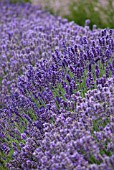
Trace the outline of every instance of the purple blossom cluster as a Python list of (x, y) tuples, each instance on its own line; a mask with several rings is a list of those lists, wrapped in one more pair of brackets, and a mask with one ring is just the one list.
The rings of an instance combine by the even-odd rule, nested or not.
[[(0, 61), (0, 80), (1, 84), (0, 91), (1, 89), (0, 104), (2, 108), (5, 104), (5, 99), (6, 95), (10, 94), (10, 91), (14, 91), (16, 84), (17, 78), (25, 72), (27, 68), (25, 68), (29, 65), (35, 66), (42, 59), (46, 59), (52, 63), (52, 59), (57, 65), (59, 61), (65, 68), (67, 64), (70, 69), (74, 73), (80, 78), (83, 74), (85, 64), (82, 63), (86, 62), (90, 71), (91, 69), (91, 65), (97, 61), (102, 60), (103, 63), (107, 62), (108, 64), (106, 68), (106, 76), (108, 77), (110, 73), (110, 69), (112, 73), (113, 71), (112, 66), (109, 59), (113, 58), (112, 54), (114, 46), (113, 38), (114, 34), (112, 30), (96, 30), (90, 31), (88, 25), (84, 28), (77, 25), (72, 22), (68, 23), (66, 19), (62, 19), (59, 17), (55, 17), (46, 12), (42, 11), (37, 7), (30, 6), (29, 4), (20, 6), (12, 5), (3, 5), (3, 3), (0, 7), (1, 12), (0, 17), (1, 22), (0, 27), (1, 32), (0, 39), (0, 52), (1, 56)], [(96, 75), (98, 78), (100, 73), (99, 69), (99, 65), (96, 65)], [(88, 87), (92, 86), (93, 81), (91, 82), (87, 79), (86, 83)], [(57, 50), (53, 60), (52, 55), (55, 50), (56, 48)], [(66, 53), (66, 47), (69, 47), (68, 51)], [(91, 75), (88, 77), (92, 79)], [(58, 49), (59, 51), (58, 55), (57, 53)]]
[[(60, 50), (62, 47), (63, 41), (67, 42), (67, 45), (72, 45), (73, 42), (76, 42), (76, 38), (78, 34), (86, 35), (86, 30), (81, 27), (76, 25), (73, 23), (67, 23), (67, 19), (63, 19), (60, 17), (56, 17), (51, 15), (47, 12), (43, 11), (38, 7), (32, 6), (30, 4), (22, 5), (5, 5), (1, 3), (0, 8), (0, 56), (1, 54), (0, 61), (0, 79), (1, 85), (0, 89), (1, 93), (0, 98), (0, 105), (4, 106), (5, 102), (4, 99), (6, 95), (10, 94), (10, 91), (16, 87), (15, 83), (17, 78), (25, 72), (28, 65), (32, 65), (33, 66), (37, 63), (43, 58), (51, 61), (51, 55), (57, 46)], [(83, 30), (85, 30), (84, 32), (83, 34)]]
[(38, 7), (31, 6), (30, 4), (22, 5), (9, 5), (1, 3), (0, 8), (0, 94), (0, 147), (0, 163), (5, 164), (9, 162), (7, 166), (11, 170), (28, 170), (32, 169), (45, 170), (74, 170), (99, 170), (103, 169), (112, 170), (114, 167), (114, 147), (113, 145), (114, 139), (113, 135), (114, 121), (113, 117), (114, 111), (114, 31), (110, 29), (99, 30), (94, 27), (92, 31), (87, 24), (84, 28), (77, 25), (62, 18), (53, 16), (48, 13), (43, 11)]
[(14, 153), (14, 159), (7, 166), (12, 170), (16, 168), (19, 170), (23, 169), (26, 170), (32, 169), (45, 170), (49, 169), (50, 170), (74, 170), (72, 169), (81, 170), (103, 170), (101, 169), (112, 170), (114, 167), (114, 135), (113, 137), (114, 129), (114, 116), (113, 118), (114, 110), (114, 78), (109, 78), (104, 86), (104, 87), (98, 85), (98, 89), (92, 90), (87, 93), (85, 98), (82, 98), (79, 93), (73, 94), (70, 100), (67, 101), (67, 106), (72, 101), (76, 103), (76, 111), (66, 111), (64, 107), (61, 106), (59, 115), (55, 115), (55, 123), (43, 123), (44, 129), (43, 127), (44, 134), (43, 132), (42, 136), (38, 128), (32, 128), (32, 134), (27, 138), (26, 134), (22, 132), (21, 137), (25, 142), (19, 151), (17, 148)]

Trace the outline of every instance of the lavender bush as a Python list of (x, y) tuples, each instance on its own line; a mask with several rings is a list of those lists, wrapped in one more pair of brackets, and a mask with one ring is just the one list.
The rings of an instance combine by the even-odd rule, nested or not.
[[(57, 169), (74, 169), (78, 170), (83, 169), (93, 170), (94, 169), (98, 170), (103, 169), (112, 170), (114, 167), (114, 154), (113, 156), (114, 149), (113, 144), (114, 140), (113, 136), (114, 120), (113, 116), (114, 112), (114, 106), (113, 108), (114, 100), (114, 79), (110, 78), (105, 83), (104, 87), (98, 85), (98, 89), (92, 90), (87, 93), (85, 98), (82, 98), (79, 93), (73, 94), (70, 99), (66, 103), (62, 102), (59, 115), (56, 114), (54, 117), (55, 119), (55, 123), (44, 123), (43, 134), (40, 133), (39, 129), (31, 126), (29, 126), (29, 135), (28, 139), (25, 133), (21, 133), (21, 137), (25, 142), (27, 144), (21, 144), (21, 150), (16, 148), (14, 156), (14, 160), (9, 163), (8, 166), (11, 170), (16, 168), (21, 169), (48, 169), (52, 170)], [(76, 104), (76, 108), (75, 111), (66, 111), (66, 106), (73, 110), (73, 104)]]
[(85, 23), (85, 27), (81, 27), (72, 22), (68, 23), (66, 19), (53, 16), (48, 13), (41, 10), (40, 7), (31, 6), (30, 4), (16, 5), (2, 4), (0, 7), (0, 31), (1, 36), (0, 47), (0, 85), (1, 83), (0, 92), (1, 92), (0, 101), (1, 108), (0, 113), (0, 162), (2, 169), (19, 170), (41, 169), (50, 170), (58, 169), (62, 170), (83, 169), (108, 169), (110, 170), (114, 168), (113, 159), (114, 161), (113, 146), (113, 139), (114, 90), (114, 31), (110, 29), (98, 29), (94, 26), (92, 32), (89, 28), (89, 19)]
[[(76, 39), (75, 35), (79, 34), (86, 34), (86, 30), (82, 33), (84, 29), (72, 23), (69, 24), (66, 19), (62, 20), (61, 17), (57, 17), (51, 16), (48, 12), (41, 11), (39, 7), (31, 7), (30, 4), (26, 5), (5, 5), (1, 4), (0, 9), (1, 10), (0, 17), (1, 22), (0, 27), (1, 31), (0, 35), (1, 39), (0, 44), (1, 48), (0, 71), (1, 93), (0, 100), (0, 104), (2, 108), (5, 103), (4, 98), (10, 93), (11, 89), (15, 87), (15, 82), (18, 77), (26, 71), (26, 66), (31, 65), (33, 66), (43, 58), (46, 59), (51, 60), (51, 54), (57, 47), (61, 49), (64, 41), (67, 42), (67, 46), (72, 44)], [(72, 26), (72, 30), (70, 29)]]

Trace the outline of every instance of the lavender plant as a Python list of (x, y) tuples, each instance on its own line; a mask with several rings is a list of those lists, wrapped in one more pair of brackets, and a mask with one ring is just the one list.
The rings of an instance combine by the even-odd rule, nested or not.
[[(75, 170), (81, 169), (85, 169), (89, 170), (94, 169), (101, 169), (103, 168), (112, 170), (114, 167), (114, 158), (113, 151), (114, 153), (113, 142), (114, 142), (113, 135), (113, 128), (114, 122), (113, 118), (114, 110), (113, 106), (114, 94), (114, 79), (110, 78), (105, 83), (104, 87), (98, 85), (98, 90), (92, 90), (87, 93), (85, 98), (82, 98), (79, 93), (73, 94), (70, 100), (67, 101), (67, 105), (72, 108), (72, 102), (70, 101), (76, 102), (76, 107), (75, 111), (71, 112), (65, 110), (64, 106), (64, 102), (61, 103), (60, 114), (55, 116), (55, 124), (45, 123), (43, 124), (44, 128), (44, 134), (43, 140), (36, 128), (32, 130), (31, 138), (29, 135), (29, 138), (23, 137), (26, 143), (22, 148), (16, 152), (14, 156), (14, 160), (9, 163), (8, 166), (11, 169), (15, 168), (24, 169), (51, 169), (49, 170), (56, 169), (77, 169)], [(20, 135), (24, 137), (24, 134)], [(31, 127), (29, 131), (31, 131)]]
[(0, 74), (1, 85), (0, 90), (1, 94), (0, 127), (0, 142), (1, 158), (0, 162), (3, 166), (3, 169), (41, 169), (101, 169), (107, 167), (113, 169), (113, 161), (114, 157), (113, 152), (113, 140), (114, 88), (114, 32), (110, 29), (99, 30), (94, 27), (92, 31), (89, 28), (87, 20), (84, 28), (59, 17), (55, 17), (37, 7), (32, 6), (29, 4), (17, 6), (18, 5), (7, 5), (2, 3), (0, 16), (1, 20), (0, 26), (1, 32), (1, 44), (0, 59), (1, 63)]
[[(51, 54), (57, 47), (61, 49), (63, 41), (66, 41), (70, 45), (73, 43), (70, 41), (75, 41), (76, 37), (75, 36), (75, 32), (82, 32), (83, 28), (75, 25), (74, 23), (68, 24), (67, 20), (63, 20), (59, 17), (57, 18), (44, 11), (41, 11), (39, 7), (33, 7), (29, 4), (23, 5), (5, 5), (2, 3), (0, 7), (1, 12), (0, 17), (1, 22), (0, 27), (1, 31), (0, 35), (1, 39), (0, 43), (1, 47), (0, 54), (1, 54), (0, 63), (0, 79), (1, 89), (0, 104), (2, 108), (5, 103), (5, 99), (6, 95), (10, 94), (11, 89), (15, 88), (16, 84), (15, 83), (17, 78), (26, 71), (26, 66), (31, 65), (33, 66), (43, 58), (51, 60)], [(72, 26), (72, 30), (70, 29)]]

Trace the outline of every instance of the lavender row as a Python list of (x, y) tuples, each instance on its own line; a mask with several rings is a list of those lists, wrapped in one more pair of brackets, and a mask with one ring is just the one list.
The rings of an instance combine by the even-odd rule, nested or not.
[[(14, 156), (19, 152), (17, 148), (22, 148), (25, 142), (21, 139), (32, 137), (38, 138), (42, 143), (42, 141), (45, 133), (44, 126), (44, 125), (47, 121), (49, 124), (56, 123), (56, 121), (57, 117), (63, 113), (67, 114), (68, 110), (70, 115), (73, 112), (79, 113), (78, 114), (80, 118), (77, 119), (83, 122), (85, 118), (84, 114), (88, 117), (90, 113), (91, 115), (91, 120), (93, 123), (93, 131), (92, 129), (91, 132), (98, 131), (102, 130), (102, 127), (100, 130), (98, 126), (102, 126), (104, 127), (108, 122), (110, 126), (110, 120), (109, 118), (111, 113), (111, 117), (113, 117), (114, 111), (113, 105), (114, 95), (113, 89), (114, 84), (113, 79), (111, 79), (107, 80), (106, 78), (104, 84), (98, 84), (97, 87), (100, 90), (96, 90), (90, 91), (86, 94), (86, 98), (81, 97), (79, 92), (69, 95), (69, 93), (65, 93), (65, 98), (64, 100), (58, 96), (57, 95), (55, 99), (52, 92), (49, 88), (45, 87), (45, 91), (42, 92), (42, 96), (41, 94), (39, 94), (40, 98), (39, 101), (38, 98), (34, 99), (30, 96), (31, 93), (26, 94), (27, 96), (22, 95), (25, 94), (21, 91), (19, 92), (24, 94), (19, 94), (17, 92), (14, 94), (10, 96), (7, 106), (7, 110), (5, 108), (1, 114), (1, 147), (4, 152), (5, 153), (9, 155), (12, 153), (12, 149), (17, 150), (14, 152)], [(106, 153), (104, 152), (111, 154), (110, 152), (104, 151), (104, 147), (101, 152)], [(104, 114), (105, 118), (101, 121)], [(38, 101), (42, 103), (39, 106)], [(103, 114), (100, 114), (102, 110)], [(93, 163), (96, 160), (94, 159)], [(107, 86), (111, 86), (110, 88)], [(113, 141), (113, 137), (112, 140), (110, 141)], [(91, 97), (94, 96), (96, 97)], [(98, 115), (93, 115), (96, 114)], [(113, 145), (112, 148), (113, 150)]]
[[(110, 55), (104, 57), (104, 51), (110, 46), (107, 42), (107, 47), (99, 45), (100, 54), (98, 59), (94, 56), (95, 54), (91, 57), (90, 50), (94, 50), (94, 54), (97, 52), (96, 47), (92, 47), (91, 43), (88, 43), (90, 49), (86, 48), (85, 43), (78, 49), (77, 45), (68, 48), (64, 45), (63, 51), (55, 50), (55, 52), (52, 56), (52, 60), (50, 63), (48, 60), (44, 59), (38, 63), (34, 67), (30, 64), (27, 68), (27, 71), (21, 76), (19, 78), (17, 82), (17, 88), (13, 89), (10, 96), (6, 98), (7, 109), (10, 110), (11, 114), (14, 114), (18, 119), (24, 117), (30, 122), (35, 121), (41, 119), (43, 122), (51, 120), (51, 114), (47, 111), (52, 106), (56, 108), (55, 110), (59, 113), (59, 110), (63, 101), (65, 103), (67, 99), (70, 99), (71, 95), (77, 93), (75, 92), (80, 91), (82, 97), (84, 97), (87, 91), (91, 89), (97, 88), (98, 84), (103, 86), (106, 82), (107, 78), (111, 76), (112, 77), (114, 76), (113, 71), (114, 73), (113, 44), (110, 48)], [(105, 33), (107, 37), (108, 35), (109, 31), (103, 30), (101, 34)], [(69, 110), (69, 107), (66, 107), (66, 110)], [(70, 110), (75, 110), (75, 107)], [(114, 41), (111, 39), (112, 43)], [(102, 37), (105, 39), (105, 36)], [(88, 55), (85, 53), (89, 53)], [(80, 55), (79, 53), (80, 48)], [(82, 49), (85, 48), (85, 50)]]
[(22, 5), (5, 5), (1, 3), (0, 8), (0, 45), (0, 80), (1, 84), (0, 91), (1, 91), (0, 102), (2, 106), (5, 105), (4, 99), (6, 95), (10, 94), (12, 87), (15, 87), (16, 79), (26, 71), (26, 67), (29, 65), (33, 66), (41, 60), (42, 58), (51, 61), (51, 55), (53, 51), (57, 48), (62, 49), (63, 41), (67, 42), (67, 45), (72, 45), (73, 43), (78, 41), (77, 38), (78, 35), (86, 35), (87, 30), (84, 28), (78, 26), (73, 23), (68, 23), (66, 19), (61, 19), (61, 17), (56, 17), (51, 15), (47, 12), (42, 11), (39, 7), (31, 6), (30, 4)]
[[(38, 9), (36, 9), (29, 5), (20, 7), (14, 6), (3, 6), (1, 16), (1, 38), (2, 36), (1, 45), (1, 77), (2, 81), (1, 94), (2, 94), (1, 99), (2, 106), (7, 106), (0, 112), (1, 130), (0, 134), (1, 136), (1, 142), (0, 144), (3, 152), (2, 155), (2, 160), (4, 163), (4, 153), (9, 155), (6, 157), (11, 157), (14, 148), (15, 151), (13, 155), (15, 157), (21, 152), (17, 150), (25, 145), (23, 138), (35, 138), (35, 141), (43, 141), (45, 135), (45, 131), (44, 127), (45, 123), (55, 123), (58, 116), (65, 112), (78, 112), (81, 118), (80, 108), (82, 107), (79, 102), (84, 103), (81, 97), (75, 98), (75, 95), (78, 95), (77, 91), (80, 91), (81, 95), (84, 97), (87, 91), (101, 86), (103, 88), (104, 85), (109, 86), (110, 83), (106, 84), (108, 78), (114, 76), (114, 34), (113, 30), (106, 29), (101, 31), (94, 28), (91, 32), (88, 26), (84, 28), (78, 26), (73, 23), (69, 23), (65, 20), (50, 15)], [(94, 111), (100, 113), (99, 106), (100, 107), (102, 100), (102, 95), (97, 97), (97, 101), (101, 96), (101, 101), (93, 108), (94, 98), (88, 106), (88, 100), (84, 108), (88, 107), (86, 111), (87, 117), (90, 112), (94, 114)], [(109, 98), (112, 100), (106, 100), (102, 108), (109, 106), (109, 115), (113, 110), (113, 85), (112, 85)], [(26, 163), (22, 166), (19, 157), (19, 166), (26, 169)], [(94, 117), (92, 117), (93, 124), (100, 121), (102, 117), (94, 122)], [(92, 162), (87, 157), (88, 164)], [(90, 159), (94, 159), (94, 163), (99, 162), (94, 158)], [(11, 32), (12, 23), (14, 25)], [(102, 110), (104, 116), (106, 116), (104, 111)], [(108, 118), (106, 122), (110, 123)], [(89, 100), (91, 92), (91, 91), (88, 97)], [(110, 157), (111, 152), (108, 152)], [(15, 161), (13, 166), (16, 166)], [(19, 11), (16, 13), (13, 11)], [(72, 98), (74, 93), (74, 99)], [(102, 153), (105, 150), (104, 147)]]
[[(114, 149), (113, 144), (114, 140), (113, 136), (114, 122), (113, 114), (114, 114), (114, 78), (109, 78), (103, 87), (99, 85), (97, 90), (92, 90), (87, 93), (85, 98), (82, 98), (79, 93), (73, 94), (69, 101), (68, 99), (64, 108), (64, 103), (65, 102), (61, 103), (60, 113), (59, 115), (52, 113), (52, 114), (56, 122), (50, 123), (44, 123), (43, 134), (39, 132), (39, 128), (34, 128), (30, 125), (28, 130), (31, 135), (27, 138), (27, 133), (20, 134), (20, 138), (24, 140), (25, 144), (20, 143), (21, 149), (14, 147), (15, 152), (13, 153), (14, 159), (8, 164), (8, 168), (12, 170), (16, 168), (19, 170), (24, 169), (22, 170), (36, 169), (53, 170), (57, 169), (62, 170), (64, 169), (69, 170), (77, 169), (75, 170), (103, 170), (101, 169), (112, 170), (114, 167)], [(66, 105), (72, 109), (76, 102), (76, 110), (71, 112), (65, 109)]]
[[(4, 99), (7, 94), (10, 94), (10, 91), (15, 87), (16, 79), (22, 74), (26, 71), (26, 67), (29, 65), (35, 66), (37, 62), (38, 64), (40, 59), (47, 59), (52, 63), (52, 53), (56, 48), (60, 51), (65, 51), (64, 46), (77, 46), (75, 57), (72, 56), (72, 48), (71, 50), (70, 62), (72, 71), (79, 75), (83, 73), (83, 69), (77, 71), (76, 68), (72, 68), (72, 63), (76, 67), (77, 59), (79, 63), (82, 59), (89, 60), (95, 56), (95, 61), (102, 59), (104, 63), (107, 58), (112, 58), (113, 46), (114, 42), (113, 41), (113, 34), (111, 30), (104, 31), (104, 32), (96, 30), (90, 31), (88, 27), (83, 28), (78, 26), (73, 23), (68, 23), (67, 20), (63, 20), (59, 17), (55, 17), (35, 7), (29, 5), (21, 6), (6, 6), (1, 5), (1, 49), (1, 68), (0, 72), (1, 90), (1, 105), (4, 105), (5, 102)], [(113, 73), (111, 64), (110, 62), (108, 67), (107, 65), (107, 75), (109, 75), (109, 68)], [(69, 54), (67, 59), (66, 53), (64, 56), (65, 60), (61, 63), (65, 66), (66, 59), (69, 60)], [(97, 77), (99, 74), (99, 69), (96, 65)], [(58, 56), (56, 63), (61, 60)], [(94, 49), (95, 44), (99, 45)], [(102, 49), (99, 48), (103, 45)], [(93, 61), (91, 61), (90, 66)], [(80, 66), (78, 62), (79, 68)], [(93, 49), (90, 48), (93, 47)]]

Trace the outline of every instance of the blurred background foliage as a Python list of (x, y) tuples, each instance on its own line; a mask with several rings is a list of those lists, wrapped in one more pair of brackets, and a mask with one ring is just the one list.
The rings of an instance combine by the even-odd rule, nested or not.
[(0, 2), (13, 3), (27, 3), (27, 2), (31, 3), (31, 0), (0, 0)]
[(84, 26), (85, 22), (85, 20), (90, 19), (90, 26), (92, 29), (92, 25), (96, 24), (98, 28), (104, 28), (108, 27), (110, 28), (114, 28), (114, 0), (32, 0), (32, 3), (35, 4), (39, 4), (41, 5), (43, 9), (50, 11), (52, 14), (59, 15), (63, 17), (68, 19), (70, 21), (74, 21), (79, 25)]
[(71, 15), (66, 16), (70, 21), (73, 20), (78, 24), (84, 26), (84, 23), (86, 19), (90, 19), (91, 23), (90, 22), (90, 26), (92, 29), (92, 25), (96, 24), (98, 28), (104, 28), (108, 27), (110, 28), (114, 28), (114, 0), (109, 0), (105, 2), (105, 0), (104, 0), (100, 2), (97, 0), (91, 1), (93, 0), (77, 0), (80, 2), (78, 3), (74, 2), (70, 4), (69, 8), (70, 14)]
[(9, 0), (12, 2), (10, 3), (15, 3), (19, 2), (22, 3), (31, 2), (31, 0)]

